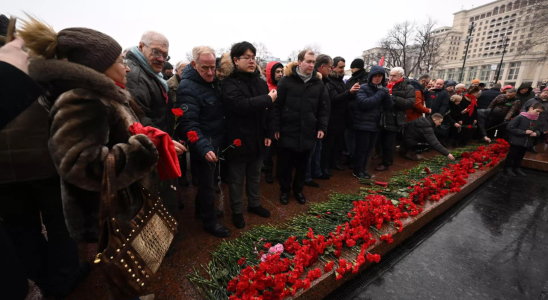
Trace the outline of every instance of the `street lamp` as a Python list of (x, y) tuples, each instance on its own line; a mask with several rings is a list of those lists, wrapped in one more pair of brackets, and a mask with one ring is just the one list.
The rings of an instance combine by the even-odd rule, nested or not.
[(477, 23), (473, 22), (469, 25), (468, 35), (466, 38), (467, 42), (464, 59), (461, 72), (459, 79), (459, 83), (463, 81), (464, 71), (465, 65), (469, 47), (470, 42), (473, 38), (475, 36), (472, 36), (473, 29), (475, 28), (476, 24)]
[(498, 80), (502, 66), (503, 60), (506, 50), (507, 45), (510, 40), (511, 39), (507, 37), (507, 38), (499, 43), (498, 48), (503, 47), (503, 50), (501, 60), (499, 66), (498, 65), (495, 81), (496, 84)]

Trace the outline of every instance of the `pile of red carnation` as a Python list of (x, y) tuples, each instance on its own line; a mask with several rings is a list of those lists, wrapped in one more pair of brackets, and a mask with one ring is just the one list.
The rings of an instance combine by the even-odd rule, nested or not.
[[(284, 252), (266, 256), (266, 259), (257, 265), (248, 266), (244, 257), (237, 262), (244, 269), (228, 283), (227, 290), (231, 293), (230, 300), (250, 299), (259, 300), (275, 300), (293, 296), (300, 289), (308, 289), (313, 281), (323, 276), (320, 268), (310, 268), (315, 262), (327, 260), (319, 256), (332, 252), (338, 261), (328, 261), (323, 268), (324, 274), (334, 271), (337, 281), (347, 272), (357, 273), (363, 264), (381, 261), (380, 255), (369, 253), (368, 249), (378, 241), (370, 231), (375, 231), (382, 242), (393, 243), (392, 233), (380, 234), (379, 231), (385, 223), (395, 227), (401, 232), (403, 225), (400, 219), (418, 215), (423, 209), (419, 205), (423, 205), (424, 200), (438, 201), (450, 193), (456, 193), (467, 183), (466, 178), (475, 171), (475, 166), (494, 166), (504, 157), (509, 148), (509, 144), (500, 138), (496, 144), (478, 147), (474, 152), (463, 153), (459, 162), (442, 169), (442, 174), (432, 174), (408, 187), (409, 197), (400, 198), (397, 206), (383, 195), (370, 194), (361, 201), (354, 201), (352, 210), (348, 214), (348, 221), (340, 225), (327, 236), (314, 234), (311, 227), (306, 238), (299, 242), (296, 237), (289, 237), (284, 244)], [(355, 261), (351, 263), (340, 256), (344, 245), (348, 247), (360, 246), (360, 251)], [(272, 244), (267, 243), (263, 246), (268, 249)], [(263, 250), (257, 256), (264, 255)]]

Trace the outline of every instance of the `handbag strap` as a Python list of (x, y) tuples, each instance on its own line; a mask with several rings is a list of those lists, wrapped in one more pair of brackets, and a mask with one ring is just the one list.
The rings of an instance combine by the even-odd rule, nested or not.
[(106, 218), (115, 218), (117, 201), (116, 200), (117, 195), (116, 178), (116, 172), (115, 159), (114, 150), (110, 149), (107, 158), (104, 164), (104, 167), (102, 183), (101, 198), (100, 219), (103, 220)]

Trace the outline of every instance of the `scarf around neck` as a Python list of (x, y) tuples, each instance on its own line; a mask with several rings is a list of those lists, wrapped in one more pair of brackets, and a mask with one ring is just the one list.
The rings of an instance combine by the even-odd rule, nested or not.
[(296, 70), (297, 74), (305, 83), (309, 81), (312, 77), (312, 74), (306, 75), (301, 74), (299, 70), (299, 68), (297, 65)]
[(402, 77), (401, 79), (396, 82), (391, 82), (393, 81), (388, 82), (387, 87), (389, 90), (390, 95), (392, 95), (392, 92), (393, 86), (397, 84), (398, 83), (402, 82), (404, 78)]
[(528, 119), (533, 121), (538, 119), (539, 115), (535, 114), (532, 114), (528, 112), (522, 112), (519, 114), (527, 118)]
[(114, 83), (118, 86), (123, 89), (126, 89), (125, 85), (122, 84), (118, 82), (114, 81)]
[(476, 97), (467, 93), (463, 96), (465, 97), (469, 99), (470, 99), (471, 103), (467, 108), (469, 110), (468, 113), (470, 117), (471, 117), (474, 111), (474, 107), (477, 106), (477, 101)]
[(168, 90), (168, 86), (166, 80), (163, 79), (163, 75), (160, 73), (156, 73), (149, 64), (144, 55), (138, 48), (137, 46), (136, 46), (131, 49), (131, 51), (137, 59), (137, 61), (140, 67), (156, 81), (163, 89), (163, 93)]

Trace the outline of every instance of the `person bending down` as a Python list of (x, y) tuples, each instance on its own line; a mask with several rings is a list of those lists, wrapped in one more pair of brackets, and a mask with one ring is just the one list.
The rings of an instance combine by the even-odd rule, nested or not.
[(436, 137), (434, 132), (434, 128), (441, 125), (443, 121), (443, 115), (436, 113), (428, 117), (420, 117), (414, 121), (410, 122), (405, 132), (402, 144), (400, 147), (400, 153), (406, 158), (417, 161), (425, 158), (417, 154), (417, 152), (424, 148), (429, 147), (437, 151), (445, 156), (452, 161), (455, 160), (454, 156), (444, 147), (440, 143)]

